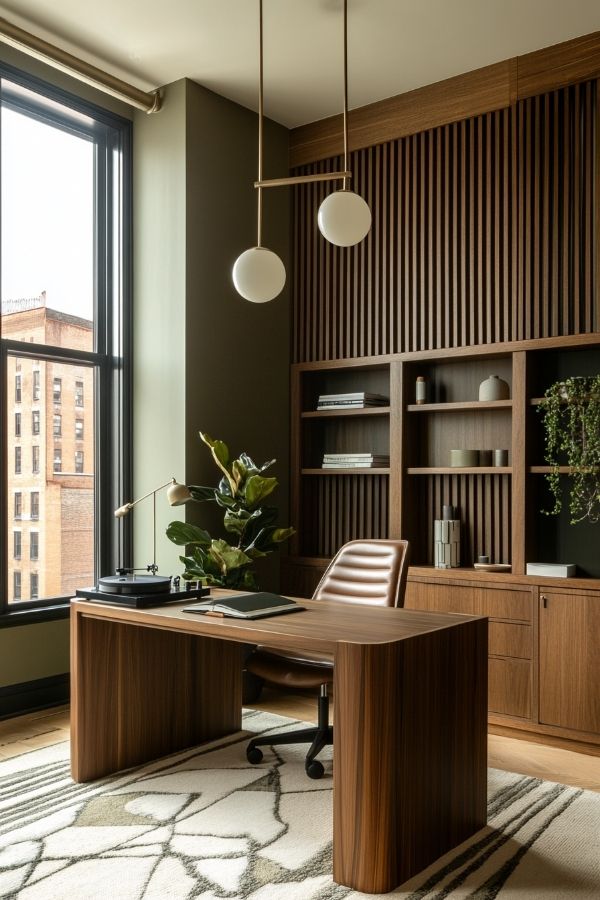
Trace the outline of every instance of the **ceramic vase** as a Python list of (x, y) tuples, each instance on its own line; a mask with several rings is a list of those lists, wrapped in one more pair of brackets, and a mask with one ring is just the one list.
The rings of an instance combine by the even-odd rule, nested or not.
[(479, 385), (479, 401), (492, 401), (509, 399), (509, 386), (507, 382), (502, 379), (497, 375), (491, 375)]

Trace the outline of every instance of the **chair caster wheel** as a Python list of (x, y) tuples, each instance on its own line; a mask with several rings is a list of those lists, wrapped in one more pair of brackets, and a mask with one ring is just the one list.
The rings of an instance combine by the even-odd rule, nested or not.
[(263, 758), (263, 754), (261, 750), (257, 747), (248, 747), (246, 751), (247, 760), (252, 764), (255, 765), (261, 762)]
[(309, 777), (316, 780), (321, 778), (324, 773), (324, 768), (322, 764), (318, 760), (314, 760), (306, 765), (306, 772)]

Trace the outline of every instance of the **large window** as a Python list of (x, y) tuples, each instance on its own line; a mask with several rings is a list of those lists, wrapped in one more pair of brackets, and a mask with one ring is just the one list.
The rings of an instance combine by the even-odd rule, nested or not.
[[(0, 64), (0, 250), (1, 296), (0, 339), (4, 414), (0, 425), (8, 463), (0, 488), (7, 530), (0, 545), (0, 614), (20, 611), (31, 617), (62, 613), (74, 591), (113, 571), (128, 555), (130, 523), (116, 521), (112, 511), (130, 498), (130, 194), (130, 122)], [(23, 544), (16, 520), (25, 522)], [(29, 495), (29, 517), (22, 500)], [(35, 521), (35, 531), (28, 527), (27, 520)]]

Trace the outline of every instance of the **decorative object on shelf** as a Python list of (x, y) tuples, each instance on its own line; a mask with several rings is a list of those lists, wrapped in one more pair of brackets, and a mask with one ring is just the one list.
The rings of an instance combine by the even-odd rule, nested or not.
[(509, 384), (497, 375), (490, 375), (487, 379), (482, 382), (479, 387), (479, 401), (488, 401), (507, 400), (510, 396)]
[(327, 240), (339, 246), (351, 246), (362, 241), (370, 229), (372, 218), (370, 208), (362, 197), (348, 188), (348, 182), (353, 174), (348, 168), (347, 84), (347, 0), (343, 1), (343, 92), (344, 98), (343, 119), (344, 167), (343, 171), (270, 179), (263, 179), (263, 121), (264, 117), (263, 88), (263, 1), (259, 0), (259, 58), (258, 133), (258, 176), (254, 186), (257, 190), (257, 245), (243, 252), (235, 262), (232, 275), (236, 290), (244, 299), (257, 303), (267, 302), (275, 298), (282, 291), (286, 281), (285, 266), (276, 253), (262, 246), (262, 189), (312, 182), (342, 181), (344, 187), (326, 197), (320, 207), (318, 214), (319, 229)]
[(280, 528), (276, 526), (277, 508), (259, 505), (274, 491), (278, 483), (276, 477), (265, 477), (263, 473), (277, 461), (271, 460), (258, 467), (245, 452), (231, 462), (227, 445), (200, 432), (200, 438), (210, 448), (214, 461), (222, 474), (218, 487), (189, 486), (191, 500), (215, 502), (224, 512), (224, 528), (227, 533), (238, 538), (234, 545), (223, 539), (213, 539), (207, 531), (197, 526), (179, 521), (173, 522), (168, 526), (167, 535), (174, 544), (189, 547), (190, 555), (179, 557), (185, 566), (184, 579), (199, 580), (205, 584), (238, 589), (257, 590), (257, 585), (253, 568), (256, 559), (269, 555), (294, 533), (294, 528)]
[(502, 563), (481, 563), (479, 562), (474, 564), (474, 568), (481, 571), (492, 572), (510, 572), (512, 568), (512, 564)]
[(493, 466), (498, 467), (504, 467), (508, 466), (508, 449), (494, 449), (492, 455), (492, 462)]
[(536, 563), (526, 563), (526, 574), (535, 576), (564, 578), (575, 577), (577, 568), (575, 564), (558, 564)]
[[(180, 506), (188, 502), (192, 497), (191, 493), (185, 485), (178, 483), (174, 477), (173, 478), (137, 499), (123, 505), (114, 511), (115, 518), (124, 518), (130, 511), (135, 506), (152, 495), (152, 510), (153, 554), (152, 563), (143, 570), (136, 571), (147, 571), (155, 575), (158, 570), (156, 562), (156, 494), (168, 486), (167, 499), (170, 506)], [(133, 572), (137, 570), (129, 570)]]
[(350, 393), (326, 394), (320, 394), (317, 403), (317, 410), (325, 410), (355, 408), (363, 408), (389, 405), (389, 398), (377, 393), (369, 392), (348, 392)]
[(419, 376), (416, 380), (416, 404), (425, 404), (427, 401), (427, 382), (425, 376)]
[(434, 520), (434, 564), (436, 568), (454, 568), (460, 566), (460, 521), (457, 508), (453, 506), (443, 506), (443, 518)]
[(479, 450), (478, 453), (479, 461), (479, 465), (483, 467), (488, 467), (492, 465), (492, 450), (486, 450)]
[(542, 511), (548, 515), (557, 515), (561, 512), (563, 500), (559, 467), (562, 455), (570, 469), (566, 482), (569, 498), (570, 524), (576, 524), (586, 519), (592, 523), (600, 522), (600, 375), (588, 377), (573, 377), (555, 383), (547, 389), (537, 409), (542, 416), (545, 440), (545, 461), (553, 470), (545, 476), (554, 501), (553, 509)]
[(479, 451), (470, 449), (450, 449), (450, 466), (459, 468), (476, 467), (479, 465)]
[(477, 561), (478, 564), (483, 565), (488, 565), (490, 564), (490, 560), (489, 555), (479, 555)]

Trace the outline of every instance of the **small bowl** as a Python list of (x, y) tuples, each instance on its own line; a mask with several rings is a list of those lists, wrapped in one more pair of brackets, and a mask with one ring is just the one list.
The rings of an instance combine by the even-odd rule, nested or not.
[(463, 449), (450, 449), (450, 467), (468, 468), (479, 466), (479, 450)]

